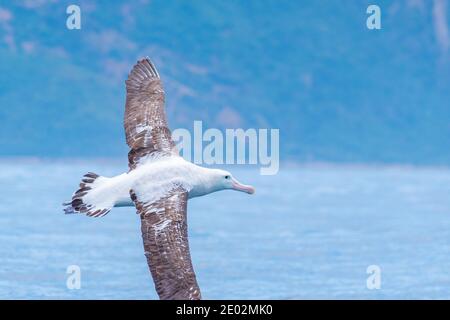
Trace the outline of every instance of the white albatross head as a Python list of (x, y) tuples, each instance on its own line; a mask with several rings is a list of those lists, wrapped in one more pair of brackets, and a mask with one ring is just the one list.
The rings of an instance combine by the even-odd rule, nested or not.
[(211, 185), (211, 188), (213, 191), (217, 191), (229, 189), (244, 192), (250, 194), (256, 193), (254, 187), (240, 183), (237, 179), (234, 178), (230, 172), (224, 170), (214, 169), (210, 169), (208, 173)]

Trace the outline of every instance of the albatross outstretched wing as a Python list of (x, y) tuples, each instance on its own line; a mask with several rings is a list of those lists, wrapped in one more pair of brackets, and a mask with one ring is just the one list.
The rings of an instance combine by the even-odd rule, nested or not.
[(171, 190), (162, 197), (156, 201), (146, 202), (145, 197), (139, 190), (131, 190), (131, 197), (134, 202), (141, 219), (141, 228), (146, 258), (155, 284), (155, 287), (160, 299), (170, 299), (193, 300), (201, 299), (201, 294), (192, 265), (189, 248), (187, 229), (187, 204), (188, 194), (186, 190), (181, 187), (174, 186)]
[(135, 168), (140, 161), (145, 158), (154, 154), (163, 155), (177, 154), (174, 143), (171, 138), (171, 133), (167, 123), (164, 107), (165, 96), (162, 84), (156, 69), (149, 59), (145, 59), (139, 60), (130, 73), (126, 82), (126, 100), (124, 124), (126, 139), (127, 143), (131, 149), (128, 155), (130, 170)]

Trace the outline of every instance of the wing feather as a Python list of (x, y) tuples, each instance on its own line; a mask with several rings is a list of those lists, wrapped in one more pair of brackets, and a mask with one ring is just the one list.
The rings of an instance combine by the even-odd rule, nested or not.
[(159, 75), (155, 67), (149, 59), (146, 58), (138, 61), (131, 71), (126, 82), (126, 88), (127, 92), (124, 121), (126, 140), (130, 148), (129, 156), (129, 164), (130, 170), (135, 168), (145, 158), (150, 158), (153, 156), (161, 156), (177, 154), (168, 125), (164, 108), (165, 95)]
[(181, 187), (176, 187), (159, 200), (148, 203), (140, 197), (138, 193), (132, 190), (131, 197), (134, 202), (141, 219), (141, 228), (144, 247), (147, 262), (155, 284), (155, 287), (160, 299), (193, 300), (201, 299), (201, 294), (192, 265), (189, 247), (188, 238), (187, 217), (186, 217), (188, 193)]

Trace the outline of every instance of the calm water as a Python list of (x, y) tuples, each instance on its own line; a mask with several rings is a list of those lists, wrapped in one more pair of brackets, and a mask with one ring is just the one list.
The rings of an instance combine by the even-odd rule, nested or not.
[[(254, 196), (228, 191), (193, 200), (189, 204), (189, 226), (191, 250), (194, 266), (205, 299), (228, 299), (366, 298), (373, 299), (398, 298), (450, 298), (450, 171), (445, 169), (321, 167), (282, 168), (277, 176), (260, 176), (256, 170), (231, 169), (239, 180), (256, 186), (257, 192)], [(90, 170), (108, 176), (122, 172), (127, 165), (110, 162), (23, 162), (3, 161), (0, 173), (0, 298), (67, 299), (157, 299), (142, 249), (139, 218), (133, 208), (117, 208), (104, 218), (94, 219), (79, 215), (62, 214), (61, 202), (68, 199), (84, 173)], [(82, 286), (80, 290), (69, 290), (66, 286), (66, 267), (77, 264), (81, 269)], [(366, 288), (367, 267), (374, 264), (381, 267), (381, 290), (370, 290)]]

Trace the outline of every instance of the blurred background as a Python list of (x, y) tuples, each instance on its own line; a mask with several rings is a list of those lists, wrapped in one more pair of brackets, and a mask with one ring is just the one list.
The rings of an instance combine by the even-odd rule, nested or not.
[[(156, 298), (142, 251), (138, 219), (133, 208), (120, 209), (99, 220), (63, 215), (60, 203), (70, 197), (83, 173), (91, 171), (110, 176), (127, 170), (126, 147), (122, 123), (127, 73), (139, 57), (148, 56), (155, 62), (165, 86), (167, 112), (171, 128), (192, 128), (194, 120), (202, 120), (205, 128), (280, 128), (280, 174), (262, 178), (255, 169), (231, 169), (241, 181), (256, 184), (257, 193), (254, 198), (226, 193), (190, 202), (191, 251), (204, 298), (278, 299), (315, 298), (449, 298), (450, 176), (450, 31), (450, 0), (307, 1), (262, 0), (256, 1), (176, 1), (146, 0), (126, 1), (0, 0), (0, 187), (3, 197), (0, 207), (0, 298), (122, 298), (137, 299)], [(83, 272), (82, 290), (69, 290), (66, 286), (66, 266), (78, 264)], [(383, 274), (381, 290), (368, 290), (366, 267), (379, 264)], [(66, 29), (66, 9), (71, 3), (81, 7), (81, 30)], [(366, 8), (373, 3), (381, 8), (381, 30), (368, 30)]]
[(122, 119), (125, 95), (124, 82), (131, 67), (139, 57), (148, 56), (154, 60), (164, 81), (167, 94), (168, 114), (172, 128), (180, 127), (191, 128), (193, 120), (203, 120), (205, 127), (281, 128), (281, 158), (299, 161), (394, 163), (445, 165), (450, 163), (448, 140), (450, 133), (450, 64), (449, 5), (446, 0), (400, 0), (376, 1), (382, 12), (382, 30), (368, 30), (366, 8), (374, 1), (330, 1), (325, 4), (315, 1), (140, 1), (77, 1), (82, 13), (81, 30), (68, 30), (66, 9), (73, 1), (40, 0), (26, 1), (2, 1), (0, 8), (0, 120), (0, 154), (6, 156), (80, 157), (91, 156), (122, 156), (127, 149), (123, 141)]

